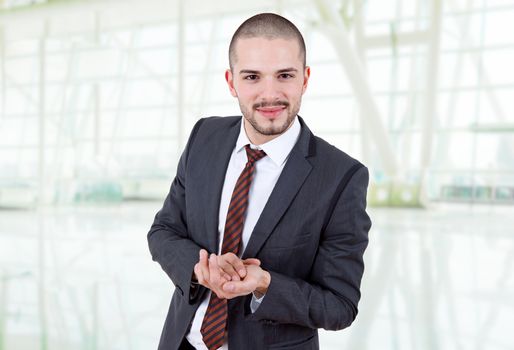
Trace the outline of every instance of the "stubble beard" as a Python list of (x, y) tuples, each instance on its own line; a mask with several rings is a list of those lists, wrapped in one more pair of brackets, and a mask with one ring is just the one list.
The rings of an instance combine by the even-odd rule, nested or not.
[[(279, 135), (283, 133), (289, 128), (299, 111), (300, 105), (300, 101), (296, 104), (292, 105), (285, 101), (280, 101), (273, 103), (262, 103), (254, 104), (250, 110), (240, 103), (240, 108), (244, 118), (248, 121), (255, 131), (262, 135), (268, 136), (272, 136)], [(260, 107), (271, 107), (274, 106), (285, 106), (287, 117), (285, 121), (280, 125), (272, 125), (268, 127), (264, 127), (258, 123), (255, 117), (255, 113), (258, 113), (256, 109)]]

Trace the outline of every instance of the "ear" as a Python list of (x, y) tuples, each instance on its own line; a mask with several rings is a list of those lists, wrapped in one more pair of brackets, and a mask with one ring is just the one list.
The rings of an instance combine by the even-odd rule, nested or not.
[(237, 97), (237, 93), (235, 89), (234, 84), (233, 75), (231, 69), (227, 69), (225, 73), (225, 78), (229, 88), (230, 92), (233, 97)]
[(304, 72), (304, 78), (302, 90), (302, 94), (304, 94), (306, 90), (308, 85), (308, 81), (310, 77), (310, 67), (308, 66), (306, 66)]

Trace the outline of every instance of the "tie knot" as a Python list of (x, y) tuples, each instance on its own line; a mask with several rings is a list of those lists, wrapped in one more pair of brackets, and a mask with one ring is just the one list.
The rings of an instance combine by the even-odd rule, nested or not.
[(266, 156), (266, 153), (262, 150), (253, 149), (249, 146), (251, 145), (246, 145), (245, 148), (247, 154), (248, 162), (253, 163), (257, 162), (259, 160), (265, 156)]

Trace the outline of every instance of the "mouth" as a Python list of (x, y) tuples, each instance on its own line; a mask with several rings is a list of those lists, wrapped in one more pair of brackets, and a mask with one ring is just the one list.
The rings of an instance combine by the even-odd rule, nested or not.
[(286, 108), (286, 106), (273, 106), (269, 107), (260, 107), (255, 109), (263, 116), (271, 119), (276, 117), (280, 115)]

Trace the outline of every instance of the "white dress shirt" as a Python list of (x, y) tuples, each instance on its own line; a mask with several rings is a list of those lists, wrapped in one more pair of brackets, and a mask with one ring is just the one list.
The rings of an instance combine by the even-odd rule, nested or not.
[[(221, 250), (224, 228), (229, 205), (234, 187), (248, 160), (244, 146), (250, 143), (251, 149), (261, 149), (268, 155), (255, 163), (255, 174), (249, 191), (248, 206), (242, 234), (240, 257), (248, 243), (252, 232), (285, 165), (289, 155), (299, 136), (301, 127), (296, 116), (293, 124), (285, 133), (266, 143), (258, 146), (252, 144), (247, 137), (244, 126), (244, 119), (242, 119), (240, 132), (229, 162), (222, 191), (219, 214), (219, 222), (218, 231), (220, 236), (218, 254)], [(208, 350), (202, 339), (200, 330), (210, 297), (210, 291), (197, 309), (187, 340), (197, 349)], [(251, 310), (255, 312), (264, 296), (259, 299), (252, 297)], [(226, 342), (221, 349), (228, 350), (228, 346)]]

